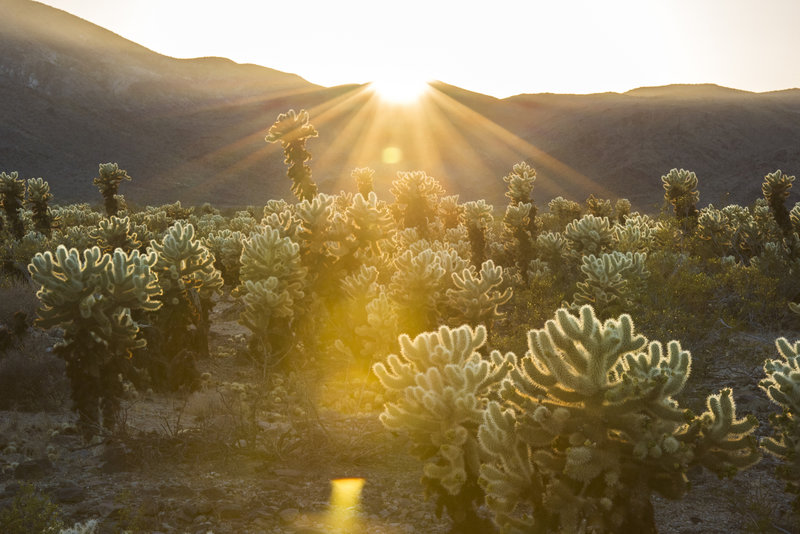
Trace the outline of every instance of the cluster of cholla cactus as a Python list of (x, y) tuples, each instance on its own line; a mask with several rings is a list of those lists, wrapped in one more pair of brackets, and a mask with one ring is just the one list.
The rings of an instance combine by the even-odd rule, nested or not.
[(796, 177), (787, 175), (780, 170), (778, 170), (773, 173), (767, 174), (762, 185), (762, 192), (772, 212), (775, 221), (785, 236), (789, 236), (793, 230), (790, 219), (789, 210), (785, 207), (785, 202), (794, 181)]
[(708, 398), (708, 411), (697, 417), (679, 406), (674, 397), (683, 389), (690, 372), (691, 356), (674, 340), (665, 347), (636, 333), (628, 314), (600, 323), (590, 306), (583, 306), (577, 316), (562, 308), (542, 329), (528, 332), (529, 352), (519, 360), (500, 389), (501, 401), (489, 401), (478, 435), (482, 448), (490, 458), (482, 464), (480, 482), (486, 493), (486, 500), (503, 532), (655, 532), (650, 495), (653, 490), (669, 498), (680, 498), (688, 488), (687, 471), (692, 465), (703, 465), (722, 475), (730, 475), (756, 462), (759, 456), (751, 433), (758, 424), (752, 416), (737, 418), (730, 389)]
[(401, 227), (408, 228), (416, 228), (422, 237), (426, 237), (428, 224), (433, 221), (440, 197), (444, 195), (444, 189), (435, 178), (429, 176), (423, 171), (416, 171), (412, 172), (398, 172), (398, 178), (392, 182), (391, 192), (395, 198), (395, 203), (399, 211), (398, 218)]
[(487, 357), (478, 352), (486, 340), (486, 330), (482, 325), (475, 328), (465, 325), (458, 328), (441, 327), (437, 332), (423, 333), (412, 339), (406, 334), (400, 336), (400, 354), (390, 354), (386, 361), (375, 364), (373, 369), (390, 398), (380, 419), (387, 428), (407, 433), (413, 443), (413, 452), (424, 461), (422, 480), (428, 495), (436, 499), (438, 510), (446, 510), (455, 523), (454, 532), (486, 532), (485, 522), (477, 515), (476, 508), (483, 496), (478, 483), (482, 453), (476, 436), (490, 392), (495, 390), (513, 363), (513, 357), (494, 351)]
[(133, 351), (143, 348), (146, 343), (142, 335), (140, 312), (155, 312), (161, 305), (157, 298), (160, 292), (153, 268), (157, 260), (157, 253), (141, 254), (136, 250), (127, 253), (117, 248), (112, 254), (104, 253), (97, 247), (84, 250), (82, 255), (78, 250), (59, 246), (55, 252), (36, 253), (29, 268), (33, 281), (40, 286), (37, 294), (40, 304), (38, 323), (43, 328), (59, 327), (64, 338), (55, 346), (55, 352), (66, 361), (67, 374), (72, 385), (72, 398), (85, 432), (90, 433), (98, 423), (111, 429), (123, 392), (122, 376), (128, 376)]

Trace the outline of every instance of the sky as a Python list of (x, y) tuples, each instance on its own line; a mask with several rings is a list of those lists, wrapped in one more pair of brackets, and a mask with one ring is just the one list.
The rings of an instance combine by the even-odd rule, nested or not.
[(572, 93), (623, 92), (637, 87), (684, 83), (710, 83), (757, 92), (800, 87), (800, 0), (457, 0), (280, 0), (43, 0), (47, 4), (70, 12), (160, 53), (179, 58), (219, 56), (294, 73), (323, 86), (352, 83), (437, 80), (501, 98), (521, 93)]

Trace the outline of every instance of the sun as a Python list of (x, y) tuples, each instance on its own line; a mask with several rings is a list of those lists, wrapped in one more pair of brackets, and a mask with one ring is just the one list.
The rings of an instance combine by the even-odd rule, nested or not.
[(421, 78), (417, 78), (410, 76), (385, 76), (370, 82), (370, 87), (380, 99), (392, 104), (405, 105), (416, 103), (430, 88), (429, 82)]

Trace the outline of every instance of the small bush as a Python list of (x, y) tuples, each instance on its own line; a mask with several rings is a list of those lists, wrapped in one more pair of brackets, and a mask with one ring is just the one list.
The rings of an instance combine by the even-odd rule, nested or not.
[(40, 411), (54, 411), (64, 406), (69, 396), (69, 384), (66, 377), (64, 361), (51, 354), (32, 354), (28, 351), (20, 350), (11, 350), (0, 362), (0, 410), (17, 410), (33, 412)]
[(0, 532), (7, 534), (58, 534), (65, 525), (61, 519), (61, 512), (57, 505), (53, 504), (47, 496), (39, 494), (33, 485), (23, 485), (19, 490), (10, 506), (0, 511)]

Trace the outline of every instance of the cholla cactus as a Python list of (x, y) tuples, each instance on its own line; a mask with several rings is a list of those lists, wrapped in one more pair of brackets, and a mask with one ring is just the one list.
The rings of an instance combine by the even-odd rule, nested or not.
[(715, 209), (712, 204), (700, 210), (698, 218), (697, 235), (700, 239), (707, 242), (710, 246), (714, 254), (719, 257), (727, 255), (732, 245), (735, 229), (732, 225), (723, 211)]
[(578, 257), (590, 254), (599, 254), (608, 251), (613, 241), (613, 231), (608, 217), (597, 217), (588, 213), (580, 219), (570, 223), (565, 227), (564, 235), (570, 243), (570, 250)]
[(613, 214), (613, 209), (610, 200), (598, 198), (591, 194), (586, 201), (586, 212), (597, 217), (605, 217), (612, 218)]
[(483, 324), (490, 332), (494, 320), (503, 315), (498, 310), (499, 306), (507, 302), (512, 297), (512, 289), (508, 287), (501, 292), (499, 288), (503, 282), (503, 267), (495, 266), (493, 260), (487, 260), (476, 277), (474, 267), (463, 269), (461, 273), (453, 273), (452, 277), (455, 287), (446, 291), (450, 307), (455, 313), (456, 322), (474, 325)]
[(311, 159), (311, 155), (306, 149), (306, 143), (307, 139), (318, 136), (318, 132), (309, 122), (309, 113), (302, 109), (298, 114), (291, 108), (287, 113), (279, 115), (275, 123), (271, 126), (265, 139), (269, 143), (281, 142), (285, 156), (285, 163), (288, 167), (287, 175), (292, 181), (291, 190), (299, 200), (311, 200), (317, 193), (317, 187), (311, 178), (311, 168), (305, 163)]
[(537, 238), (537, 249), (540, 259), (545, 262), (554, 271), (562, 264), (564, 255), (567, 253), (569, 245), (565, 237), (561, 233), (547, 232), (540, 234)]
[(448, 230), (458, 226), (461, 215), (464, 210), (463, 205), (459, 204), (459, 195), (449, 195), (441, 198), (438, 204), (438, 211), (439, 219), (442, 223), (445, 229)]
[(472, 264), (476, 267), (484, 262), (486, 257), (486, 233), (490, 224), (493, 222), (493, 207), (485, 202), (485, 200), (481, 200), (468, 202), (463, 205), (464, 209), (462, 216), (463, 221), (467, 229), (471, 250), (471, 258)]
[(92, 244), (98, 246), (104, 253), (109, 253), (118, 248), (128, 252), (140, 248), (142, 244), (137, 233), (131, 231), (131, 223), (129, 217), (120, 218), (116, 216), (112, 216), (99, 221), (97, 228), (90, 230), (89, 234), (92, 240)]
[(77, 250), (59, 246), (54, 253), (49, 251), (35, 255), (28, 268), (35, 283), (40, 285), (37, 295), (40, 301), (37, 323), (43, 328), (60, 327), (64, 339), (56, 345), (55, 352), (66, 361), (67, 374), (71, 382), (74, 408), (79, 414), (85, 431), (90, 431), (92, 425), (99, 423), (103, 414), (102, 423), (108, 428), (113, 427), (115, 414), (123, 392), (120, 376), (129, 376), (129, 360), (133, 350), (141, 348), (146, 344), (140, 333), (140, 326), (131, 314), (138, 310), (149, 312), (157, 310), (161, 304), (155, 299), (160, 292), (155, 273), (151, 271), (157, 259), (155, 253), (144, 255), (135, 250), (128, 254), (118, 249), (112, 254), (103, 254), (98, 247), (85, 250), (82, 258)]
[[(778, 338), (775, 343), (782, 359), (769, 360), (764, 363), (766, 378), (760, 382), (760, 386), (771, 400), (781, 407), (783, 413), (770, 415), (770, 423), (775, 433), (775, 437), (766, 437), (761, 440), (761, 447), (769, 453), (783, 460), (784, 464), (778, 468), (778, 475), (787, 482), (786, 488), (787, 492), (795, 494), (794, 507), (800, 512), (800, 448), (800, 342), (791, 343), (785, 338)], [(792, 310), (798, 312), (796, 305)]]
[(673, 169), (661, 177), (665, 191), (665, 200), (672, 205), (677, 218), (682, 219), (695, 216), (697, 212), (696, 205), (699, 200), (699, 193), (695, 190), (698, 184), (698, 181), (695, 173), (682, 169)]
[(355, 168), (351, 173), (351, 177), (355, 180), (358, 192), (360, 193), (363, 198), (367, 198), (374, 190), (373, 179), (375, 171), (370, 168), (366, 167), (364, 168)]
[(563, 308), (541, 329), (528, 332), (529, 350), (502, 384), (501, 393), (506, 405), (490, 401), (477, 437), (490, 459), (481, 467), (481, 483), (499, 526), (507, 533), (538, 532), (655, 532), (650, 495), (652, 489), (670, 498), (679, 498), (687, 489), (686, 471), (692, 463), (709, 467), (721, 475), (749, 466), (759, 459), (754, 441), (749, 435), (758, 424), (753, 416), (738, 420), (730, 390), (708, 397), (709, 410), (697, 418), (681, 408), (674, 397), (682, 391), (690, 372), (691, 356), (674, 340), (666, 348), (634, 332), (633, 322), (628, 314), (600, 323), (590, 306), (584, 306), (576, 317)]
[(651, 218), (646, 215), (637, 215), (626, 218), (624, 222), (613, 226), (614, 249), (621, 252), (648, 252), (654, 243), (655, 239), (655, 231), (656, 224)]
[(503, 178), (507, 185), (508, 189), (505, 196), (509, 198), (512, 205), (527, 203), (533, 203), (532, 193), (536, 176), (536, 170), (525, 162), (521, 162), (514, 165), (511, 173)]
[(347, 220), (354, 238), (353, 249), (369, 249), (372, 253), (380, 254), (383, 246), (391, 237), (393, 229), (393, 221), (387, 207), (378, 201), (377, 195), (371, 191), (366, 197), (359, 193), (354, 197), (351, 205), (347, 210)]
[(762, 185), (762, 192), (768, 204), (777, 224), (786, 237), (793, 231), (789, 212), (785, 206), (785, 202), (794, 181), (795, 177), (784, 174), (780, 169), (773, 173), (767, 174)]
[(586, 275), (584, 281), (577, 283), (572, 308), (577, 309), (586, 304), (591, 304), (601, 317), (606, 317), (620, 313), (621, 310), (630, 305), (631, 298), (637, 288), (641, 287), (649, 274), (645, 267), (646, 253), (623, 253), (616, 251), (598, 256), (590, 255), (582, 257), (581, 271)]
[(99, 172), (98, 176), (94, 178), (93, 182), (98, 188), (104, 200), (104, 205), (107, 217), (116, 216), (119, 210), (118, 190), (120, 183), (124, 180), (130, 181), (132, 179), (125, 170), (119, 168), (118, 163), (106, 163), (99, 165)]
[(233, 287), (237, 286), (240, 281), (239, 273), (240, 271), (240, 258), (242, 253), (245, 236), (242, 232), (223, 229), (219, 231), (210, 233), (203, 242), (213, 255), (215, 259), (214, 265), (220, 272), (225, 283)]
[[(163, 305), (158, 315), (158, 324), (162, 340), (161, 347), (169, 366), (184, 348), (208, 357), (209, 312), (213, 306), (211, 300), (212, 296), (221, 292), (223, 281), (220, 273), (214, 266), (214, 256), (194, 235), (194, 226), (178, 220), (167, 232), (161, 241), (152, 240), (149, 249), (157, 254), (157, 260), (153, 268), (163, 295), (159, 299)], [(170, 386), (174, 388), (184, 385), (191, 385), (196, 378), (193, 364), (185, 370), (184, 376), (173, 376)], [(164, 379), (163, 369), (154, 369), (155, 378)]]
[(509, 258), (513, 260), (516, 265), (518, 270), (522, 275), (524, 280), (527, 280), (527, 268), (534, 255), (533, 245), (535, 237), (531, 232), (531, 213), (534, 206), (530, 203), (521, 203), (516, 205), (508, 204), (503, 221), (506, 233), (510, 236), (507, 247), (507, 251)]
[(418, 332), (431, 327), (436, 321), (442, 287), (442, 281), (446, 272), (445, 268), (441, 265), (441, 258), (431, 250), (427, 249), (415, 255), (409, 249), (395, 259), (396, 270), (392, 277), (390, 285), (390, 296), (400, 306), (401, 314), (405, 317), (409, 329), (413, 332)]
[(481, 454), (476, 436), (488, 395), (505, 376), (513, 361), (510, 354), (505, 356), (494, 350), (488, 359), (477, 352), (486, 341), (486, 329), (482, 326), (473, 329), (465, 325), (458, 328), (439, 327), (438, 332), (423, 333), (413, 339), (404, 334), (399, 337), (401, 353), (389, 355), (386, 361), (375, 364), (372, 368), (391, 398), (380, 418), (386, 428), (407, 433), (414, 444), (414, 453), (424, 461), (422, 480), (428, 494), (436, 497), (439, 510), (445, 508), (456, 524), (454, 532), (487, 532), (474, 508), (482, 496), (477, 481)]
[(22, 238), (25, 233), (25, 229), (21, 214), (23, 207), (23, 202), (25, 191), (25, 184), (24, 180), (18, 178), (18, 172), (12, 172), (8, 175), (4, 172), (0, 172), (0, 203), (10, 228), (10, 232), (13, 237), (18, 240)]
[[(245, 309), (240, 316), (240, 322), (253, 332), (250, 345), (251, 351), (259, 356), (266, 369), (268, 362), (280, 359), (291, 346), (292, 334), (292, 322), (305, 295), (307, 270), (302, 264), (299, 245), (287, 237), (281, 237), (278, 230), (265, 226), (263, 231), (252, 235), (244, 241), (241, 259), (240, 277), (244, 284), (237, 289), (243, 297)], [(291, 313), (287, 313), (287, 308), (291, 308)]]
[(54, 221), (53, 215), (47, 203), (52, 199), (48, 182), (40, 178), (32, 178), (27, 181), (27, 197), (25, 200), (25, 206), (31, 210), (34, 230), (50, 238)]
[(427, 225), (434, 219), (440, 197), (446, 192), (436, 179), (427, 175), (424, 171), (414, 171), (412, 172), (397, 172), (397, 179), (392, 182), (391, 192), (394, 196), (397, 207), (400, 213), (400, 219), (404, 228), (416, 228), (424, 238), (428, 233)]
[(632, 206), (630, 201), (625, 198), (621, 198), (616, 201), (614, 208), (614, 216), (617, 222), (623, 225), (630, 214)]
[(581, 205), (577, 202), (565, 199), (561, 195), (551, 200), (548, 205), (549, 213), (553, 221), (553, 229), (560, 230), (564, 229), (567, 224), (581, 217), (582, 211)]

